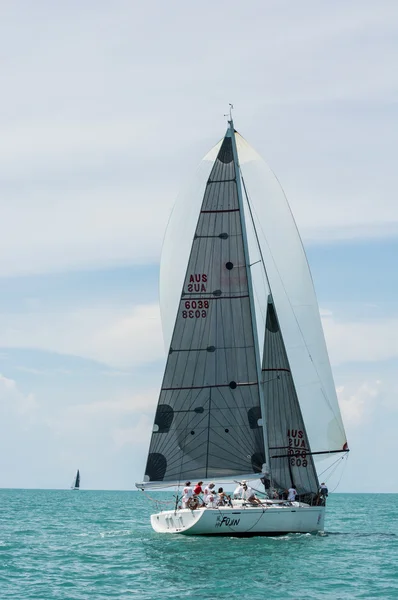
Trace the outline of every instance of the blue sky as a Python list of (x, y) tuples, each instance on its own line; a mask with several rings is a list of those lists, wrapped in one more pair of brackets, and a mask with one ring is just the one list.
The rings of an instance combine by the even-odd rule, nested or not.
[(395, 166), (398, 83), (396, 71), (398, 6), (395, 1), (289, 1), (203, 2), (196, 6), (182, 1), (144, 3), (119, 1), (66, 4), (3, 2), (0, 23), (1, 76), (0, 131), (0, 487), (68, 487), (77, 468), (81, 468), (84, 488), (129, 489), (142, 477), (150, 432), (165, 360), (158, 304), (158, 274), (162, 240), (173, 201), (204, 155), (224, 133), (227, 102), (235, 103), (235, 126), (274, 169), (286, 193), (304, 241), (315, 284), (351, 453), (337, 491), (398, 491), (395, 463), (398, 416), (398, 322), (396, 257), (398, 250), (397, 170)]

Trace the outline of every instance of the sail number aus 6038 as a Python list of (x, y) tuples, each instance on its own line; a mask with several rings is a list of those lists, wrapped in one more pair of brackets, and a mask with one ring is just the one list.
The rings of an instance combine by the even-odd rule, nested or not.
[(185, 301), (184, 305), (186, 310), (182, 310), (182, 318), (207, 318), (207, 310), (209, 307), (209, 300), (193, 300), (191, 301)]
[(294, 451), (291, 449), (289, 449), (288, 453), (291, 458), (289, 459), (290, 461), (291, 466), (303, 467), (307, 467), (308, 463), (307, 458), (307, 453), (304, 451), (300, 451), (298, 450)]
[(289, 428), (287, 432), (288, 445), (289, 447), (288, 452), (290, 464), (291, 466), (304, 467), (304, 468), (308, 466), (307, 455), (307, 448), (304, 434), (304, 430)]

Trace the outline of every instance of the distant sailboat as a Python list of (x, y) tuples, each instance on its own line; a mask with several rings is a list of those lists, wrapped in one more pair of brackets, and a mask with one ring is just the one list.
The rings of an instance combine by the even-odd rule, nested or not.
[[(248, 170), (260, 162), (259, 157), (235, 130), (231, 117), (226, 135), (213, 154), (211, 171), (201, 193), (201, 202), (189, 253), (177, 251), (167, 268), (167, 294), (179, 294), (163, 382), (160, 394), (143, 482), (135, 485), (142, 490), (180, 485), (187, 480), (230, 482), (263, 478), (269, 497), (257, 505), (240, 499), (229, 506), (204, 506), (163, 511), (150, 517), (154, 531), (192, 535), (266, 535), (290, 532), (316, 532), (324, 528), (326, 498), (320, 487), (315, 461), (349, 451), (336, 394), (310, 271), (296, 226), (288, 204), (275, 179), (270, 187), (260, 186), (260, 199), (265, 217), (258, 224), (248, 193), (250, 181), (243, 179), (241, 150), (249, 153)], [(254, 284), (252, 267), (263, 275), (266, 294), (259, 301)], [(184, 257), (185, 275), (180, 285), (173, 273), (175, 264)], [(180, 244), (187, 221), (181, 220), (181, 228), (172, 241)], [(293, 489), (298, 501), (287, 501), (287, 489)], [(247, 228), (251, 229), (254, 252), (249, 248)], [(257, 321), (263, 319), (259, 333)]]
[(78, 469), (73, 483), (71, 487), (71, 489), (75, 490), (79, 490), (80, 488), (80, 473)]

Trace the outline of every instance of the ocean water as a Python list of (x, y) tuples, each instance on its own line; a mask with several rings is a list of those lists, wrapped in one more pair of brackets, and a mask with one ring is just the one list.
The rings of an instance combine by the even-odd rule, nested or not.
[[(49, 599), (81, 600), (86, 599), (180, 599), (194, 597), (200, 599), (326, 599), (398, 599), (398, 494), (334, 494), (329, 497), (325, 535), (292, 534), (280, 537), (234, 538), (211, 538), (159, 535), (152, 531), (148, 517), (155, 507), (143, 492), (127, 492), (24, 490), (0, 490), (0, 600)], [(168, 494), (155, 496), (164, 500)]]

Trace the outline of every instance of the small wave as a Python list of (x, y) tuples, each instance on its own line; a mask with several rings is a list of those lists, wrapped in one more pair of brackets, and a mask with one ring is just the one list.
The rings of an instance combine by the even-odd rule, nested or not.
[(100, 535), (101, 538), (110, 537), (127, 536), (133, 534), (133, 530), (115, 530), (113, 531), (101, 532)]
[(365, 538), (371, 537), (392, 538), (397, 538), (398, 534), (394, 533), (380, 532), (323, 532), (324, 535), (331, 536), (342, 536), (360, 538), (364, 537)]

